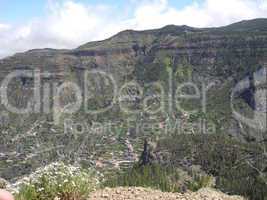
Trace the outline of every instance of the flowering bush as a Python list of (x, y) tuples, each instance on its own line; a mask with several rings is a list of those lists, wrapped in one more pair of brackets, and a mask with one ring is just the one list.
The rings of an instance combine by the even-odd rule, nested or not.
[(16, 196), (16, 200), (71, 200), (84, 200), (88, 198), (89, 193), (97, 189), (99, 183), (96, 174), (91, 170), (82, 170), (82, 169), (60, 163), (55, 163), (43, 169), (36, 172), (27, 182), (23, 183), (19, 190), (18, 194)]
[(6, 189), (8, 183), (7, 182), (7, 181), (1, 178), (0, 179), (0, 189)]

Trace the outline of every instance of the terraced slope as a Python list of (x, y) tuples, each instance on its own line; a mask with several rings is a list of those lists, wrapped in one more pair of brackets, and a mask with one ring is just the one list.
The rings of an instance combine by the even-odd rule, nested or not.
[[(165, 136), (164, 126), (169, 123), (173, 125), (178, 118), (187, 126), (182, 128), (183, 133), (196, 134), (201, 132), (198, 126), (193, 126), (192, 122), (198, 123), (204, 120), (214, 125), (217, 133), (232, 135), (240, 140), (245, 142), (256, 141), (266, 141), (266, 132), (248, 126), (233, 117), (230, 102), (230, 95), (234, 86), (242, 80), (253, 80), (253, 74), (257, 72), (265, 77), (267, 64), (267, 19), (248, 20), (228, 26), (219, 28), (200, 29), (184, 26), (167, 26), (161, 29), (144, 31), (136, 31), (130, 30), (124, 31), (107, 40), (85, 44), (76, 49), (68, 50), (38, 49), (19, 54), (0, 60), (0, 81), (4, 80), (8, 74), (17, 70), (25, 70), (31, 73), (36, 70), (41, 72), (41, 102), (38, 106), (33, 97), (35, 90), (33, 77), (22, 75), (14, 78), (7, 88), (8, 97), (11, 104), (19, 108), (28, 107), (38, 109), (26, 114), (16, 114), (8, 111), (5, 105), (1, 104), (0, 109), (2, 114), (1, 119), (0, 162), (0, 176), (6, 179), (14, 181), (21, 176), (29, 174), (37, 168), (59, 160), (74, 163), (79, 163), (85, 167), (92, 166), (103, 169), (128, 168), (135, 159), (133, 155), (140, 155), (144, 138), (149, 137), (158, 141)], [(175, 91), (182, 82), (192, 81), (201, 91), (203, 85), (212, 85), (207, 93), (207, 110), (203, 113), (200, 101), (182, 101), (184, 110), (198, 109), (194, 115), (189, 115), (172, 105), (175, 101)], [(264, 93), (265, 83), (259, 86), (252, 84), (245, 90), (234, 98), (239, 111), (249, 115), (256, 110), (266, 114), (266, 97)], [(109, 107), (113, 99), (112, 86), (111, 82), (105, 82), (102, 76), (91, 75), (85, 87), (85, 73), (96, 70), (110, 74), (120, 90), (125, 83), (136, 82), (144, 89), (144, 95), (133, 89), (123, 91), (122, 95), (117, 95), (113, 107), (105, 112), (97, 114), (89, 114), (84, 110), (84, 106), (97, 110)], [(59, 103), (55, 105), (52, 86), (59, 87), (68, 82), (76, 83), (81, 89), (84, 97), (86, 92), (92, 94), (89, 99), (85, 99), (81, 108), (72, 115), (62, 112), (64, 106), (75, 102), (76, 97), (72, 90), (63, 90)], [(153, 96), (157, 97), (156, 92), (145, 85), (155, 82), (161, 83), (166, 92), (164, 96), (166, 100), (164, 110), (156, 114), (149, 114), (142, 106), (145, 98)], [(77, 122), (82, 124), (85, 128), (82, 134), (69, 128), (65, 129), (66, 119), (72, 120), (75, 126)], [(133, 114), (121, 109), (121, 96), (126, 96), (130, 98), (127, 106), (131, 109), (139, 111)], [(144, 131), (145, 124), (155, 124), (157, 128)], [(158, 98), (154, 98), (148, 106), (158, 106)], [(50, 87), (50, 96), (44, 96), (45, 85)], [(48, 105), (48, 109), (44, 109), (44, 102)], [(171, 73), (173, 81), (168, 81)], [(67, 127), (72, 123), (67, 120)], [(102, 128), (96, 128), (100, 123)], [(171, 101), (167, 98), (172, 95)], [(265, 119), (260, 117), (258, 121)], [(169, 89), (172, 84), (173, 90)], [(187, 91), (192, 92), (192, 88)]]

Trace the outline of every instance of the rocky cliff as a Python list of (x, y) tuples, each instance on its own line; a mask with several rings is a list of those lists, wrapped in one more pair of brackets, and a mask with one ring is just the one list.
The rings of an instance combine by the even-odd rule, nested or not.
[[(2, 101), (0, 156), (1, 167), (0, 176), (10, 180), (31, 172), (35, 168), (53, 161), (62, 160), (100, 167), (122, 167), (137, 160), (133, 152), (139, 153), (142, 149), (142, 138), (151, 134), (157, 139), (163, 136), (162, 132), (167, 123), (180, 119), (182, 123), (191, 125), (182, 128), (182, 132), (195, 133), (201, 129), (192, 122), (204, 121), (212, 125), (214, 132), (232, 135), (242, 141), (266, 141), (266, 129), (260, 129), (237, 119), (233, 114), (231, 106), (244, 115), (253, 117), (254, 110), (260, 112), (256, 119), (264, 124), (266, 109), (266, 78), (267, 56), (267, 19), (255, 19), (217, 28), (194, 28), (186, 26), (167, 26), (161, 29), (144, 31), (126, 30), (104, 41), (86, 43), (77, 49), (69, 50), (39, 49), (17, 54), (13, 56), (0, 60), (0, 79), (2, 83), (2, 92), (7, 91), (8, 100), (10, 104), (20, 109), (28, 107), (31, 111), (24, 114), (13, 113), (9, 111)], [(88, 92), (92, 94), (89, 99), (84, 99), (83, 104), (76, 112), (70, 115), (62, 111), (65, 105), (74, 104), (77, 100), (76, 92), (71, 89), (63, 89), (59, 101), (55, 103), (53, 87), (58, 88), (68, 82), (76, 83), (81, 89), (81, 98)], [(198, 101), (190, 99), (181, 102), (183, 110), (173, 106), (176, 102), (175, 93), (181, 84), (192, 82), (202, 94)], [(166, 103), (163, 110), (155, 114), (147, 113), (144, 109), (140, 109), (145, 98), (155, 96), (149, 106), (159, 106), (158, 89), (151, 90), (147, 85), (156, 82), (161, 84), (165, 90)], [(70, 128), (66, 128), (64, 120), (70, 118), (75, 126), (78, 121), (85, 130), (80, 134)], [(125, 95), (130, 98), (126, 107), (138, 111), (133, 114), (120, 109), (121, 99)], [(135, 89), (128, 87), (125, 91), (123, 85), (131, 82), (138, 83), (144, 90), (143, 96)], [(143, 131), (136, 124), (142, 125), (147, 123), (159, 125), (159, 129)], [(102, 112), (98, 114), (88, 114), (83, 110), (84, 105), (94, 110), (109, 108), (106, 112)], [(16, 71), (21, 72), (7, 85), (3, 84), (8, 74)], [(101, 74), (91, 73), (87, 80), (85, 76), (86, 72), (94, 72), (99, 71), (111, 75), (112, 79), (105, 77), (105, 82)], [(36, 81), (40, 83), (39, 104), (34, 97), (36, 93)], [(231, 100), (231, 94), (236, 85), (241, 82), (241, 90), (236, 93)], [(113, 80), (121, 93), (115, 97), (113, 95), (114, 85)], [(190, 85), (185, 90), (187, 94), (194, 94), (194, 89)], [(96, 123), (101, 123), (102, 129), (92, 128)], [(197, 110), (192, 114), (187, 114), (187, 110)], [(133, 123), (133, 127), (127, 126), (129, 120)], [(54, 123), (55, 118), (59, 119), (59, 123)], [(111, 122), (112, 128), (106, 129)], [(40, 72), (40, 78), (34, 74)], [(250, 80), (248, 86), (246, 80)], [(86, 129), (87, 125), (91, 128)]]

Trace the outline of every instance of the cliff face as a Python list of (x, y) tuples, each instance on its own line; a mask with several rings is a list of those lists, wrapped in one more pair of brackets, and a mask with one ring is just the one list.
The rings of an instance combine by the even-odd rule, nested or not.
[[(181, 84), (190, 81), (200, 88), (205, 84), (206, 86), (212, 84), (207, 91), (205, 114), (199, 106), (201, 102), (183, 102), (186, 109), (199, 108), (198, 114), (200, 119), (206, 119), (216, 125), (216, 131), (234, 135), (242, 140), (254, 140), (261, 139), (263, 131), (249, 126), (243, 121), (237, 120), (233, 115), (231, 107), (231, 93), (236, 85), (243, 80), (250, 79), (256, 73), (261, 73), (259, 80), (263, 80), (260, 84), (254, 85), (252, 84), (235, 95), (233, 101), (239, 112), (247, 116), (256, 110), (266, 114), (266, 81), (265, 81), (267, 62), (267, 19), (256, 19), (256, 20), (246, 21), (220, 28), (198, 29), (185, 26), (167, 26), (161, 29), (145, 31), (124, 31), (107, 40), (89, 43), (72, 50), (57, 50), (47, 49), (33, 50), (0, 60), (0, 81), (4, 80), (6, 76), (15, 70), (25, 70), (30, 71), (37, 70), (41, 71), (41, 99), (51, 99), (47, 105), (53, 105), (53, 96), (46, 97), (43, 92), (45, 83), (52, 84), (59, 86), (67, 82), (73, 82), (84, 88), (85, 71), (98, 70), (111, 74), (120, 90), (122, 85), (131, 81), (136, 81), (142, 86), (152, 82), (158, 81), (162, 83), (166, 93), (175, 93), (167, 86), (170, 82), (168, 79), (171, 72), (173, 90), (175, 91)], [(33, 168), (39, 166), (41, 162), (45, 163), (58, 158), (61, 154), (65, 156), (68, 152), (69, 158), (63, 158), (67, 160), (73, 159), (77, 161), (75, 155), (81, 158), (82, 153), (75, 150), (83, 139), (72, 139), (73, 135), (66, 136), (58, 134), (48, 135), (49, 132), (61, 133), (64, 129), (63, 125), (53, 125), (51, 119), (55, 113), (49, 109), (44, 112), (30, 113), (21, 115), (7, 112), (5, 106), (0, 105), (3, 112), (2, 135), (4, 139), (0, 143), (2, 167), (2, 171), (5, 177), (10, 178), (21, 175), (20, 173), (10, 176), (10, 172), (5, 167), (11, 163), (20, 171), (29, 171)], [(80, 110), (70, 117), (76, 120), (84, 120), (88, 123), (110, 121), (123, 122), (127, 119), (133, 118), (135, 122), (152, 122), (161, 123), (165, 120), (186, 117), (183, 112), (175, 107), (165, 112), (151, 116), (140, 111), (133, 116), (118, 109), (118, 98), (113, 108), (105, 113), (97, 115), (86, 115)], [(19, 75), (8, 86), (8, 94), (11, 104), (23, 109), (26, 105), (35, 106), (37, 102), (33, 99), (34, 89), (34, 80), (32, 76)], [(90, 107), (104, 108), (108, 106), (112, 99), (112, 89), (106, 86), (99, 78), (98, 82), (94, 80), (89, 91), (96, 95), (91, 102), (87, 102)], [(101, 141), (98, 135), (95, 140), (87, 141), (83, 151), (87, 152), (83, 160), (88, 160), (92, 155), (88, 150), (93, 151), (97, 158), (97, 143), (103, 150), (103, 144), (116, 140), (116, 132), (113, 136), (108, 136)], [(67, 89), (62, 96), (61, 101), (63, 105), (75, 101), (75, 95)], [(54, 150), (48, 154), (44, 153), (36, 155), (36, 149), (47, 149), (57, 146), (64, 147), (62, 151)], [(120, 131), (134, 135), (138, 132), (125, 128)], [(132, 103), (134, 108), (138, 108), (139, 100), (135, 99)], [(126, 162), (128, 157), (118, 156)], [(26, 133), (30, 135), (27, 139), (22, 136)], [(111, 149), (106, 148), (106, 153), (110, 153)], [(41, 107), (45, 103), (41, 100)], [(39, 142), (32, 142), (37, 138)], [(265, 120), (259, 117), (260, 122)], [(169, 107), (170, 101), (165, 107)], [(31, 159), (35, 159), (34, 165)], [(151, 94), (151, 90), (147, 95)]]

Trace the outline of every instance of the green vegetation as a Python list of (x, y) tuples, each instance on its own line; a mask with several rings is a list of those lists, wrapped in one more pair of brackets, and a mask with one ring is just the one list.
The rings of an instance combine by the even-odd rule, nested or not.
[(162, 191), (175, 192), (179, 192), (180, 190), (179, 186), (175, 186), (175, 180), (172, 180), (173, 176), (175, 179), (179, 178), (179, 174), (176, 173), (174, 169), (166, 168), (162, 167), (158, 165), (151, 165), (139, 167), (140, 166), (136, 165), (130, 170), (122, 173), (118, 173), (115, 177), (108, 180), (104, 183), (104, 185), (109, 187), (126, 186), (132, 186), (149, 187), (157, 189), (161, 189)]
[(256, 143), (244, 144), (224, 135), (202, 135), (198, 136), (180, 135), (178, 136), (173, 136), (160, 142), (159, 147), (160, 151), (169, 151), (168, 158), (175, 167), (180, 167), (180, 161), (185, 158), (193, 165), (200, 165), (202, 170), (216, 177), (216, 187), (221, 190), (228, 193), (241, 195), (253, 200), (262, 199), (266, 199), (267, 195), (267, 187), (266, 168), (267, 164), (265, 155), (263, 153), (264, 144), (260, 145)]
[(94, 191), (97, 187), (97, 180), (94, 176), (92, 172), (87, 171), (83, 171), (79, 169), (74, 169), (73, 167), (69, 167), (62, 164), (60, 164), (59, 167), (49, 169), (43, 172), (35, 179), (23, 184), (16, 196), (16, 200), (53, 200), (57, 199), (64, 200), (69, 200), (73, 199), (78, 200), (86, 200), (90, 192)]
[[(79, 163), (82, 167), (87, 168), (99, 162), (104, 171), (112, 172), (114, 164), (123, 163), (123, 169), (129, 167), (135, 158), (135, 153), (141, 152), (143, 139), (148, 137), (152, 140), (158, 141), (157, 150), (164, 157), (144, 166), (137, 165), (111, 177), (106, 177), (105, 186), (144, 186), (174, 192), (188, 189), (194, 191), (207, 186), (213, 186), (215, 176), (217, 188), (227, 193), (243, 195), (253, 200), (265, 200), (267, 195), (267, 172), (266, 147), (266, 137), (260, 145), (255, 142), (260, 134), (257, 130), (250, 129), (234, 120), (231, 105), (246, 116), (251, 116), (253, 109), (246, 101), (251, 99), (250, 95), (239, 95), (231, 102), (230, 95), (236, 83), (249, 77), (266, 63), (267, 23), (266, 19), (258, 19), (220, 28), (203, 29), (169, 26), (162, 29), (141, 32), (125, 31), (105, 41), (89, 43), (75, 50), (35, 50), (14, 56), (0, 61), (3, 77), (8, 72), (25, 68), (34, 69), (39, 68), (51, 73), (60, 72), (61, 76), (42, 79), (42, 83), (56, 83), (60, 85), (67, 81), (77, 83), (83, 91), (88, 93), (90, 97), (83, 102), (81, 109), (74, 114), (61, 114), (59, 126), (53, 123), (53, 118), (61, 113), (39, 114), (35, 113), (20, 115), (9, 113), (7, 119), (1, 119), (1, 146), (0, 177), (9, 181), (30, 174), (38, 168), (60, 160), (70, 163)], [(61, 168), (41, 175), (22, 186), (17, 196), (17, 200), (83, 199), (95, 188), (94, 175), (86, 171), (71, 173), (63, 165)], [(11, 85), (8, 94), (11, 105), (22, 107), (32, 104), (33, 81), (19, 79)], [(113, 76), (119, 90), (128, 82), (136, 82), (144, 88), (144, 96), (136, 88), (128, 87), (120, 91), (122, 96), (115, 96), (116, 101), (113, 107), (104, 113), (90, 114), (83, 109), (85, 105), (90, 110), (100, 110), (113, 104), (113, 85), (110, 79), (93, 73), (84, 78), (86, 70), (101, 70)], [(175, 98), (175, 91), (187, 81), (195, 83), (201, 94), (201, 99), (193, 99)], [(77, 101), (72, 89), (62, 91), (62, 106)], [(205, 131), (199, 125), (215, 125), (216, 132), (224, 135), (197, 135)], [(189, 85), (180, 89), (182, 94), (195, 95), (197, 90)], [(140, 110), (135, 114), (121, 111), (119, 103), (133, 110)], [(146, 111), (156, 110), (161, 104), (164, 99), (164, 110), (156, 114), (150, 114)], [(66, 133), (63, 123), (68, 117), (73, 123)], [(196, 111), (189, 115), (174, 105), (179, 102), (184, 111)], [(200, 101), (204, 99), (202, 91), (207, 91), (206, 102)], [(155, 97), (148, 101), (145, 110), (144, 101), (148, 97)], [(259, 104), (266, 100), (255, 95)], [(164, 93), (155, 85), (159, 83), (163, 86)], [(121, 101), (119, 97), (129, 97), (129, 101)], [(191, 166), (200, 166), (200, 170), (194, 171)], [(238, 141), (225, 135), (229, 134), (237, 137)], [(202, 102), (206, 104), (206, 113), (204, 110)], [(0, 110), (5, 111), (5, 106), (1, 105)], [(54, 102), (52, 95), (49, 103)], [(241, 143), (245, 140), (252, 143)], [(146, 124), (154, 127), (146, 128)], [(179, 135), (171, 135), (179, 131)]]
[(188, 189), (194, 191), (196, 191), (201, 188), (206, 187), (212, 186), (212, 182), (213, 178), (210, 176), (204, 174), (200, 174), (195, 173), (192, 177), (187, 173), (178, 168), (172, 167), (168, 167), (157, 164), (153, 164), (144, 166), (139, 166), (137, 163), (133, 168), (124, 172), (119, 172), (116, 176), (112, 178), (108, 178), (104, 185), (104, 186), (111, 187), (123, 186), (124, 187), (147, 187), (151, 188), (158, 189), (164, 192), (183, 192)]

